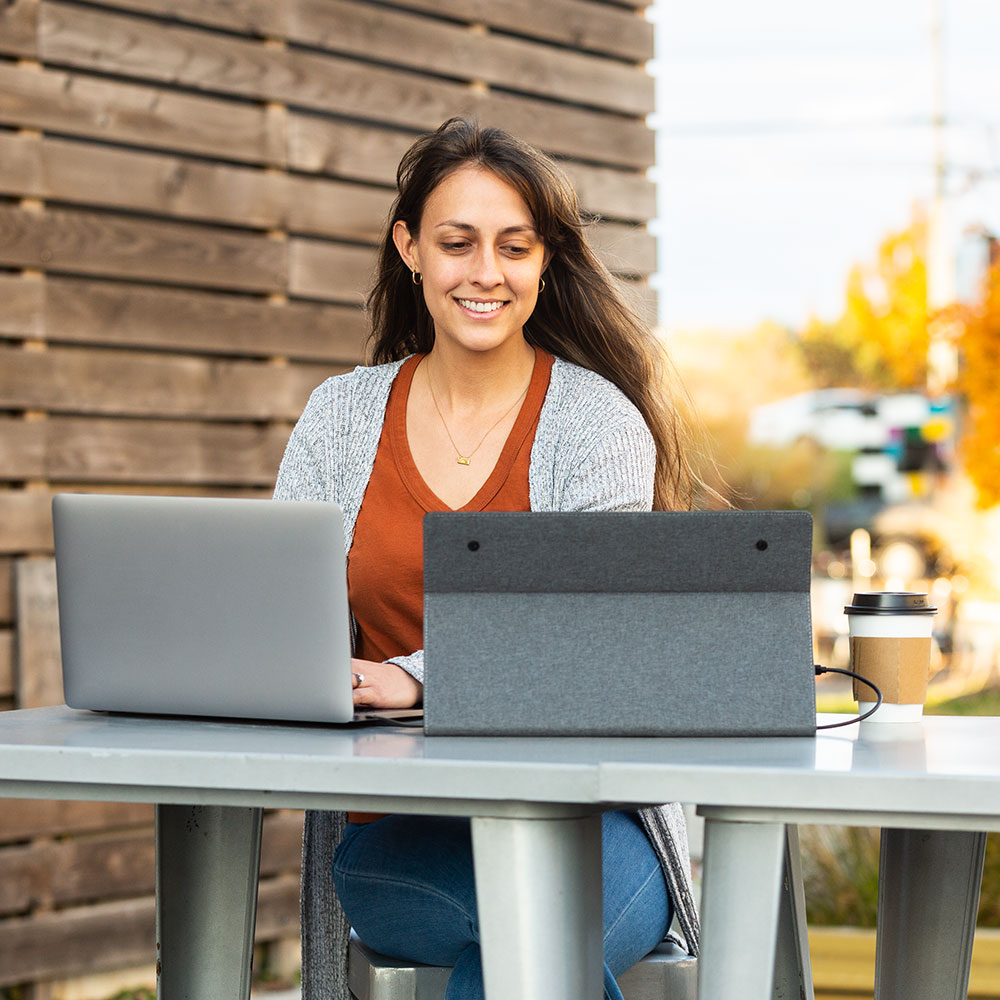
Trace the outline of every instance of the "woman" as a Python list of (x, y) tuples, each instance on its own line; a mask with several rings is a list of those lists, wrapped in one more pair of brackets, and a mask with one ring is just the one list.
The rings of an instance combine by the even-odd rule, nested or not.
[[(690, 506), (690, 481), (674, 411), (658, 395), (657, 350), (648, 332), (620, 301), (610, 277), (589, 248), (573, 188), (553, 160), (501, 131), (453, 119), (412, 145), (397, 171), (399, 192), (381, 248), (377, 279), (369, 300), (374, 365), (328, 380), (314, 392), (290, 439), (278, 478), (276, 498), (332, 500), (344, 508), (348, 553), (348, 587), (355, 628), (355, 704), (374, 707), (408, 707), (421, 703), (423, 677), (421, 520), (427, 510), (641, 510)], [(306, 1000), (346, 996), (346, 926), (327, 883), (331, 856), (336, 893), (351, 924), (371, 948), (408, 960), (453, 966), (447, 1000), (483, 997), (468, 821), (437, 817), (375, 816), (312, 813), (307, 817), (303, 907), (303, 980)], [(621, 1000), (614, 978), (663, 939), (675, 911), (692, 953), (697, 950), (697, 917), (691, 902), (686, 839), (678, 806), (604, 817), (605, 997)]]

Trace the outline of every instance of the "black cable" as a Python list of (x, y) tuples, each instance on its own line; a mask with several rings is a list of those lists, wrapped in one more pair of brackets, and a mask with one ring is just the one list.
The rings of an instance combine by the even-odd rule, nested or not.
[(832, 724), (818, 725), (817, 730), (841, 727), (858, 723), (872, 715), (881, 705), (883, 701), (883, 696), (879, 688), (869, 680), (852, 671), (838, 668), (829, 668), (815, 663), (814, 667), (816, 676), (828, 673), (836, 673), (854, 678), (865, 684), (873, 690), (876, 696), (876, 704), (866, 712), (854, 718), (845, 721)]

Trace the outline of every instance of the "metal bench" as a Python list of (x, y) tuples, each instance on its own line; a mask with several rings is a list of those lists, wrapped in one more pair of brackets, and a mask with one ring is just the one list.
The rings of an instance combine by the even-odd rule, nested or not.
[[(786, 841), (785, 877), (783, 881), (775, 964), (774, 997), (814, 1000), (809, 956), (797, 826), (788, 825)], [(349, 989), (354, 1000), (442, 1000), (451, 969), (391, 959), (367, 947), (352, 931), (348, 959)], [(665, 941), (621, 976), (618, 981), (626, 1000), (697, 1000), (697, 961), (672, 942)]]
[[(349, 951), (349, 987), (354, 1000), (441, 1000), (451, 971), (449, 967), (428, 966), (391, 959), (368, 948), (352, 933)], [(672, 942), (665, 941), (618, 979), (626, 1000), (696, 1000), (696, 960)]]

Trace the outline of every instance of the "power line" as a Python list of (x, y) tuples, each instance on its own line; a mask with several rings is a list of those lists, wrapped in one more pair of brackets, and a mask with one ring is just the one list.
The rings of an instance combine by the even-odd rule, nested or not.
[(826, 121), (786, 120), (743, 122), (716, 122), (683, 124), (657, 123), (656, 132), (669, 137), (684, 138), (726, 137), (731, 138), (823, 133), (896, 129), (927, 129), (939, 127), (954, 129), (977, 128), (995, 128), (998, 123), (984, 120), (950, 118), (940, 121), (933, 116), (907, 116), (878, 119)]

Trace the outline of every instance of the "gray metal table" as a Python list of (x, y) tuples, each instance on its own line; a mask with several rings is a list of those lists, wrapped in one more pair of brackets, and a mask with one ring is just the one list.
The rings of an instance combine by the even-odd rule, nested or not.
[(158, 996), (161, 1000), (213, 1000), (248, 997), (262, 807), (284, 807), (465, 815), (471, 817), (485, 980), (489, 996), (552, 1000), (597, 1000), (602, 994), (600, 815), (597, 745), (581, 741), (426, 739), (418, 729), (304, 726), (99, 715), (60, 707), (0, 713), (0, 796), (155, 802)]
[(771, 964), (777, 920), (785, 824), (813, 823), (882, 826), (875, 1000), (947, 1000), (966, 997), (987, 830), (1000, 830), (1000, 718), (928, 718), (911, 726), (853, 726), (831, 731), (812, 740), (672, 740), (657, 761), (655, 747), (638, 743), (601, 764), (601, 797), (625, 800), (666, 796), (697, 803), (706, 823), (702, 900), (703, 933), (699, 970), (700, 998), (770, 998)]
[[(622, 804), (638, 805), (673, 800), (700, 803), (707, 818), (700, 1000), (770, 1000), (785, 823), (856, 823), (903, 828), (884, 845), (891, 899), (880, 928), (880, 982), (886, 982), (880, 999), (963, 996), (970, 947), (969, 900), (978, 890), (985, 830), (1000, 829), (1000, 719), (927, 719), (903, 740), (880, 744), (847, 729), (810, 739), (528, 739), (425, 738), (419, 730), (355, 729), (103, 716), (51, 707), (0, 714), (0, 796), (145, 801), (157, 803), (157, 897), (161, 1000), (204, 1000), (247, 995), (262, 807), (335, 808), (471, 815), (488, 996), (532, 1000), (597, 1000), (601, 995), (600, 811)], [(942, 935), (940, 943), (921, 936), (928, 927)]]

